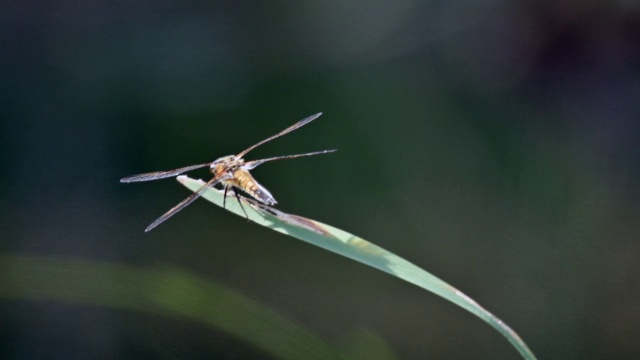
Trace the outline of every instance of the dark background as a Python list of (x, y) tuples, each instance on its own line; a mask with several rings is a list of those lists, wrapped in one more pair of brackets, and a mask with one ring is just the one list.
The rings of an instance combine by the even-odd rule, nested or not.
[[(0, 186), (0, 251), (5, 255), (56, 257), (151, 267), (166, 263), (230, 287), (300, 325), (331, 344), (341, 345), (355, 329), (364, 328), (379, 336), (402, 359), (515, 359), (518, 355), (499, 334), (477, 318), (430, 293), (379, 272), (246, 221), (201, 200), (147, 235), (142, 229), (189, 193), (173, 180), (123, 185), (117, 181), (127, 175), (200, 163), (239, 151), (314, 112), (325, 112), (316, 122), (250, 153), (248, 159), (334, 148), (338, 153), (265, 165), (252, 172), (277, 198), (280, 209), (343, 228), (408, 259), (465, 292), (518, 331), (540, 359), (630, 359), (640, 353), (639, 207), (640, 163), (640, 7), (636, 1), (353, 1), (292, 2), (140, 1), (8, 1), (0, 3)], [(221, 331), (185, 321), (100, 307), (17, 299), (0, 299), (0, 357), (18, 359), (269, 358), (251, 345)], [(206, 170), (190, 175), (205, 178)]]

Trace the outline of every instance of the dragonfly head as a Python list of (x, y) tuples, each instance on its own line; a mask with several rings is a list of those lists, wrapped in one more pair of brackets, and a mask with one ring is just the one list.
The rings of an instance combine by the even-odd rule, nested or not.
[(243, 159), (238, 158), (234, 155), (230, 155), (221, 157), (216, 160), (210, 165), (210, 169), (211, 173), (217, 176), (222, 173), (230, 171), (236, 168), (244, 163)]

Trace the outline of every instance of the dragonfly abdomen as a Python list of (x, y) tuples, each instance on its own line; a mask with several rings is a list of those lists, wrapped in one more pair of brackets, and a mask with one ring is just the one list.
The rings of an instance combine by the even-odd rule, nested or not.
[(235, 186), (239, 188), (257, 200), (267, 205), (275, 205), (277, 202), (267, 189), (258, 183), (251, 175), (248, 171), (242, 170), (238, 170), (234, 172)]

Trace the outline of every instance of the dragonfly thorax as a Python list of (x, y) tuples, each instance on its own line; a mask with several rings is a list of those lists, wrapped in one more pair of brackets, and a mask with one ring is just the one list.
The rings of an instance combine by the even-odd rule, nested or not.
[(220, 158), (216, 160), (210, 165), (210, 169), (211, 173), (217, 176), (225, 172), (231, 172), (244, 164), (244, 159), (236, 157), (235, 155), (225, 156)]

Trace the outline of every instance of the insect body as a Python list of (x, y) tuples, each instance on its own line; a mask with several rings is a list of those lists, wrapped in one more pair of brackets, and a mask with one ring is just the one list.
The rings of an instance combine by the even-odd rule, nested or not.
[(212, 162), (188, 166), (176, 169), (135, 175), (123, 178), (119, 181), (124, 183), (156, 180), (176, 176), (185, 172), (209, 166), (214, 177), (199, 189), (157, 219), (144, 230), (147, 231), (151, 230), (197, 199), (207, 187), (212, 187), (221, 184), (225, 193), (223, 206), (225, 207), (227, 192), (231, 191), (242, 207), (236, 188), (240, 190), (262, 203), (269, 206), (277, 203), (275, 199), (270, 192), (255, 180), (249, 171), (266, 162), (329, 153), (336, 151), (335, 149), (301, 154), (280, 156), (246, 162), (243, 158), (247, 153), (259, 146), (299, 128), (318, 118), (323, 113), (318, 113), (304, 119), (276, 134), (255, 144), (236, 155), (224, 156)]

